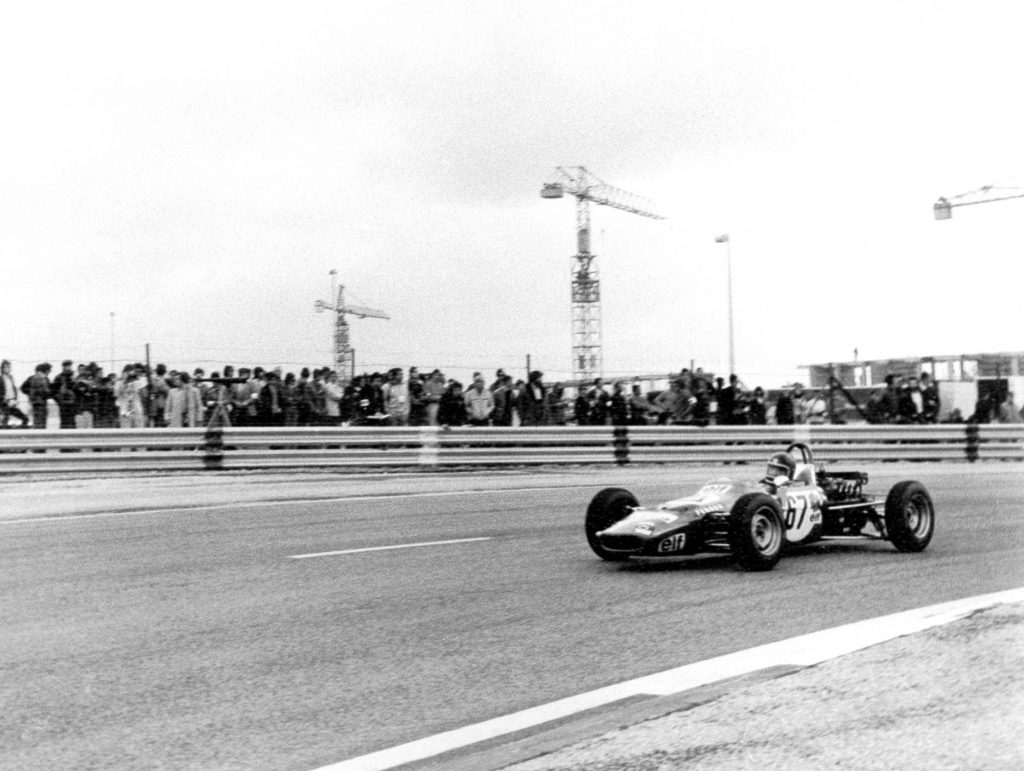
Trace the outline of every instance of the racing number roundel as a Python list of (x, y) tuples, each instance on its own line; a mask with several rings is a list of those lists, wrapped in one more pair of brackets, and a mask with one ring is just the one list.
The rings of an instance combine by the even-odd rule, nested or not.
[(784, 512), (787, 540), (792, 543), (799, 542), (808, 537), (816, 527), (821, 525), (820, 495), (815, 489), (806, 491), (790, 492), (785, 496), (785, 508)]

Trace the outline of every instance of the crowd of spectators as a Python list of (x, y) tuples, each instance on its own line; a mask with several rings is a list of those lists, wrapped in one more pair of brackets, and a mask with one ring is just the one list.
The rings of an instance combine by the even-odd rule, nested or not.
[[(190, 372), (169, 369), (162, 363), (151, 369), (140, 363), (126, 365), (119, 374), (107, 373), (94, 362), (79, 364), (66, 360), (52, 379), (50, 363), (42, 363), (18, 386), (8, 361), (1, 363), (0, 396), (2, 426), (19, 419), (21, 427), (45, 428), (50, 401), (55, 402), (61, 428), (199, 427), (214, 422), (234, 426), (384, 425), (401, 426), (443, 425), (447, 426), (672, 425), (747, 425), (824, 423), (834, 419), (834, 395), (828, 388), (809, 395), (799, 382), (781, 391), (773, 401), (762, 387), (746, 388), (735, 374), (725, 379), (685, 368), (662, 391), (644, 391), (640, 382), (608, 384), (598, 377), (569, 401), (562, 383), (547, 384), (541, 371), (530, 372), (526, 380), (516, 379), (499, 369), (489, 384), (482, 373), (475, 372), (468, 387), (434, 368), (428, 375), (415, 367), (361, 375), (344, 384), (330, 367), (284, 373), (278, 368), (226, 366), (208, 374), (199, 367)], [(940, 407), (938, 387), (925, 372), (919, 378), (888, 375), (885, 387), (872, 393), (862, 411), (869, 423), (936, 423)], [(1024, 422), (1011, 393), (998, 406), (983, 398), (968, 421)], [(26, 397), (31, 417), (19, 408), (19, 392)], [(951, 421), (964, 419), (954, 410)]]

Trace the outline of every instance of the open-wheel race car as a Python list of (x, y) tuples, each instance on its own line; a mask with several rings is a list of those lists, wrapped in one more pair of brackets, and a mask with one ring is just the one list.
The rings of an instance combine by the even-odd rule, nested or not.
[(787, 546), (806, 544), (824, 539), (855, 538), (888, 540), (901, 552), (924, 551), (933, 536), (935, 524), (934, 508), (930, 495), (919, 481), (901, 481), (893, 486), (884, 500), (862, 492), (869, 475), (856, 471), (830, 471), (814, 463), (811, 449), (806, 444), (795, 443), (770, 457), (766, 477), (754, 483), (722, 478), (706, 483), (692, 495), (667, 501), (652, 508), (640, 506), (633, 494), (623, 488), (607, 488), (594, 495), (584, 519), (587, 540), (594, 552), (605, 561), (622, 561), (634, 557), (673, 557), (709, 552), (730, 552), (743, 570), (772, 570)]

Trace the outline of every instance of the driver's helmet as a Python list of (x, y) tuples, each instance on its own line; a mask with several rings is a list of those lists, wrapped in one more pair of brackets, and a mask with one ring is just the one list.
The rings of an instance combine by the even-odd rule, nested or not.
[(792, 456), (786, 452), (776, 452), (768, 459), (767, 466), (766, 475), (769, 480), (784, 475), (788, 479), (792, 480), (796, 467), (796, 463)]

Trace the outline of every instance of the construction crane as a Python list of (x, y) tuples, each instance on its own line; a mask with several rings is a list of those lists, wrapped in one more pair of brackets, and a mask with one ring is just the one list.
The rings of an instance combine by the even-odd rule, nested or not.
[(654, 219), (665, 218), (651, 211), (647, 200), (606, 184), (582, 166), (556, 167), (553, 180), (542, 185), (541, 197), (555, 199), (568, 194), (576, 197), (577, 252), (574, 257), (571, 285), (572, 323), (572, 363), (574, 379), (580, 386), (603, 373), (599, 278), (597, 269), (593, 264), (596, 256), (590, 251), (590, 202)]
[(332, 286), (331, 295), (336, 298), (333, 305), (320, 299), (315, 302), (315, 309), (318, 314), (328, 309), (336, 312), (336, 318), (334, 335), (335, 369), (342, 384), (346, 383), (355, 376), (354, 350), (350, 343), (350, 329), (346, 315), (351, 315), (361, 318), (378, 318), (387, 320), (391, 318), (383, 311), (357, 306), (346, 305), (344, 298), (344, 284), (335, 288), (337, 270), (332, 269), (330, 273)]
[(1008, 200), (1016, 198), (1024, 198), (1024, 193), (1021, 188), (1016, 187), (1008, 188), (998, 188), (991, 185), (987, 185), (975, 190), (955, 196), (950, 200), (941, 196), (933, 206), (934, 215), (936, 220), (944, 220), (951, 219), (953, 207)]

